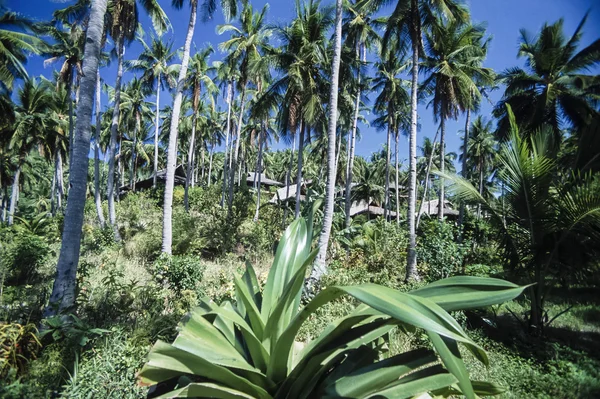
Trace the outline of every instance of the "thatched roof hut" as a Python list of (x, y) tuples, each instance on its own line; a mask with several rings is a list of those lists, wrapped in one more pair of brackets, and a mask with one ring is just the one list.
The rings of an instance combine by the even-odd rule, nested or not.
[[(434, 216), (438, 214), (438, 208), (439, 202), (438, 198), (433, 200), (423, 202), (419, 214), (425, 214), (430, 216)], [(445, 199), (444, 204), (443, 212), (444, 210), (444, 215), (451, 218), (458, 217), (459, 211), (452, 208), (452, 203)]]
[[(186, 175), (184, 166), (181, 164), (177, 166), (175, 172), (175, 176), (174, 185), (185, 185)], [(136, 190), (142, 190), (147, 189), (152, 187), (153, 183), (153, 175), (149, 176), (151, 177), (136, 182), (135, 185)], [(157, 172), (157, 185), (164, 185), (166, 181), (166, 169), (163, 169)], [(127, 184), (119, 187), (119, 196), (123, 196), (133, 189), (130, 184)]]

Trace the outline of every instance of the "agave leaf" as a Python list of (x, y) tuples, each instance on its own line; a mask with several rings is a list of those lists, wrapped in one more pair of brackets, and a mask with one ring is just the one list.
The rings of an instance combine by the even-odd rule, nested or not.
[[(214, 315), (236, 326), (239, 330), (242, 336), (253, 364), (257, 368), (266, 373), (267, 366), (269, 359), (268, 350), (255, 335), (249, 324), (236, 312), (231, 304), (227, 302), (220, 307), (209, 301), (203, 301), (201, 305), (206, 313), (203, 314), (206, 316)], [(241, 353), (246, 352), (241, 343), (238, 345), (239, 339), (236, 335), (235, 348)]]
[(263, 320), (261, 317), (261, 312), (258, 308), (254, 300), (254, 295), (249, 292), (246, 285), (239, 277), (235, 276), (234, 279), (236, 294), (239, 303), (243, 304), (246, 312), (246, 315), (249, 321), (253, 331), (259, 340), (262, 340), (264, 335), (264, 325)]
[(429, 337), (438, 353), (444, 365), (458, 380), (458, 384), (463, 394), (469, 399), (474, 399), (475, 395), (469, 376), (463, 361), (456, 341), (451, 340), (432, 332), (428, 332)]
[(238, 352), (215, 326), (206, 319), (200, 315), (200, 313), (195, 309), (191, 311), (191, 316), (183, 325), (177, 337), (172, 345), (177, 348), (203, 358), (208, 361), (222, 366), (255, 372), (259, 373), (260, 371), (249, 364), (245, 358)]
[(306, 223), (303, 218), (298, 218), (287, 228), (278, 246), (276, 254), (264, 288), (261, 315), (263, 322), (266, 323), (272, 310), (276, 305), (283, 293), (284, 288), (293, 277), (296, 272), (303, 264), (309, 254), (311, 244), (308, 238)]
[(140, 372), (138, 376), (142, 385), (153, 385), (166, 380), (183, 375), (188, 374), (196, 375), (221, 384), (228, 387), (234, 387), (239, 390), (257, 398), (267, 399), (271, 396), (260, 386), (258, 386), (224, 367), (214, 364), (201, 357), (183, 350), (161, 341), (157, 341), (151, 350), (149, 354), (148, 360)]
[(391, 384), (386, 388), (366, 397), (367, 398), (375, 398), (406, 399), (411, 398), (417, 395), (436, 390), (452, 385), (456, 382), (456, 378), (440, 365), (435, 365), (410, 374)]
[(426, 365), (437, 361), (437, 357), (433, 351), (423, 348), (397, 355), (381, 361), (372, 363), (367, 366), (354, 371), (339, 379), (327, 387), (325, 391), (328, 396), (349, 397), (362, 397), (377, 392), (408, 373), (413, 371)]
[[(492, 396), (499, 395), (506, 392), (506, 388), (491, 382), (479, 381), (471, 381), (472, 386), (474, 391), (476, 395), (483, 396)], [(451, 395), (464, 395), (456, 383), (450, 386), (443, 388), (439, 390), (432, 391), (433, 394), (440, 396), (447, 397)]]
[(324, 374), (330, 371), (333, 367), (337, 367), (346, 356), (350, 350), (369, 344), (375, 340), (391, 331), (395, 326), (389, 319), (381, 319), (359, 326), (329, 347), (323, 351), (304, 358), (307, 361), (301, 361), (290, 374), (281, 390), (285, 389), (289, 386), (289, 382), (294, 382), (289, 388), (288, 397), (299, 398), (310, 398), (314, 397), (313, 393)]
[(187, 398), (208, 397), (218, 399), (253, 399), (253, 396), (247, 394), (234, 389), (229, 388), (213, 383), (191, 383), (183, 388), (177, 389), (161, 396), (160, 396), (155, 399), (182, 398)]
[[(267, 346), (271, 346), (271, 353), (273, 353), (274, 347), (277, 342), (281, 330), (288, 325), (291, 319), (298, 312), (298, 306), (295, 300), (301, 295), (307, 267), (311, 265), (319, 250), (315, 249), (309, 256), (304, 263), (296, 272), (289, 282), (285, 285), (283, 293), (278, 302), (272, 311), (265, 326), (265, 330), (268, 335), (263, 341)], [(271, 359), (273, 361), (275, 357)]]
[(426, 298), (434, 302), (447, 311), (461, 310), (478, 308), (497, 304), (511, 300), (520, 295), (527, 286), (522, 287), (507, 281), (493, 278), (487, 278), (468, 276), (456, 276), (433, 282), (422, 288), (410, 292), (411, 294)]

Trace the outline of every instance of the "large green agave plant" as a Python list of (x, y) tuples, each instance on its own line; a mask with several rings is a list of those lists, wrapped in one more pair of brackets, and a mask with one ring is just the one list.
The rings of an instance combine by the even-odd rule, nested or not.
[[(408, 293), (373, 284), (327, 287), (303, 307), (300, 302), (305, 275), (316, 254), (312, 249), (312, 220), (299, 218), (288, 227), (279, 245), (263, 291), (250, 264), (243, 275), (235, 279), (236, 304), (227, 301), (219, 305), (205, 298), (186, 318), (179, 327), (179, 333), (172, 345), (159, 340), (150, 351), (147, 362), (139, 374), (140, 384), (157, 385), (153, 391), (159, 398), (193, 397), (228, 398), (411, 398), (426, 394), (442, 396), (464, 395), (468, 398), (501, 393), (503, 389), (491, 383), (471, 381), (459, 350), (460, 343), (485, 365), (489, 362), (483, 349), (470, 339), (448, 312), (492, 305), (516, 298), (525, 288), (497, 279), (469, 277), (455, 277), (438, 281)], [(303, 323), (322, 306), (344, 295), (352, 296), (362, 303), (349, 314), (328, 326), (316, 339), (306, 343), (299, 342), (296, 337)], [(434, 349), (422, 348), (384, 358), (384, 338), (395, 327), (409, 334), (420, 328), (428, 334)]]

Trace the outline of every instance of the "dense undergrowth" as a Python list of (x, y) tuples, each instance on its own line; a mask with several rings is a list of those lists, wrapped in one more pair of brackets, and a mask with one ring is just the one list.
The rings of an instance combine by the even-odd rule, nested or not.
[[(92, 202), (87, 203), (82, 252), (78, 273), (77, 312), (60, 318), (42, 319), (42, 311), (49, 295), (59, 247), (60, 218), (33, 218), (0, 230), (0, 259), (2, 286), (0, 301), (0, 397), (137, 398), (146, 396), (146, 389), (136, 385), (136, 377), (152, 344), (158, 339), (170, 342), (175, 336), (177, 323), (201, 297), (208, 296), (216, 302), (235, 299), (232, 276), (243, 273), (247, 260), (255, 266), (259, 282), (264, 282), (274, 249), (281, 235), (283, 210), (268, 204), (262, 205), (260, 221), (252, 222), (253, 197), (247, 190), (237, 194), (234, 203), (234, 217), (227, 220), (227, 212), (219, 206), (219, 189), (214, 188), (193, 188), (190, 192), (190, 212), (183, 211), (183, 191), (175, 191), (173, 257), (161, 256), (161, 193), (150, 191), (129, 195), (119, 202), (117, 214), (122, 242), (115, 242), (111, 230), (98, 226)], [(490, 367), (486, 369), (466, 352), (464, 356), (474, 379), (493, 381), (506, 387), (505, 398), (590, 398), (600, 396), (600, 306), (596, 288), (592, 286), (556, 287), (546, 307), (549, 320), (568, 309), (546, 328), (544, 338), (531, 338), (521, 317), (528, 311), (527, 295), (520, 300), (483, 310), (454, 313), (455, 317), (490, 355)], [(426, 282), (458, 274), (505, 277), (492, 231), (469, 218), (466, 233), (459, 241), (454, 224), (425, 220), (421, 225), (418, 245), (422, 282), (407, 284), (403, 283), (407, 237), (404, 229), (394, 223), (355, 220), (352, 233), (335, 227), (330, 272), (321, 283), (322, 287), (370, 282), (406, 291)], [(352, 299), (343, 297), (325, 306), (310, 318), (300, 332), (301, 340), (313, 339), (328, 323), (345, 314), (356, 305)], [(392, 332), (387, 344), (390, 355), (428, 344), (423, 333), (407, 335)]]

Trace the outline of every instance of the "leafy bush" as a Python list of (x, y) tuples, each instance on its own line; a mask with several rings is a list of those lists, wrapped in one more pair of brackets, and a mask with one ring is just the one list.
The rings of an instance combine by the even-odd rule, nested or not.
[(21, 325), (16, 324), (4, 324), (0, 325), (0, 379), (5, 379), (12, 369), (17, 377), (22, 375), (26, 369), (27, 363), (35, 358), (41, 346), (41, 344), (37, 337), (37, 330), (34, 324)]
[(99, 226), (95, 227), (88, 225), (84, 226), (84, 236), (83, 240), (84, 244), (89, 250), (97, 252), (110, 247), (115, 244), (115, 240), (114, 233), (113, 229), (108, 224), (103, 227)]
[(70, 399), (85, 398), (111, 398), (120, 399), (143, 398), (147, 390), (143, 388), (136, 386), (135, 381), (136, 372), (142, 364), (147, 347), (138, 345), (131, 341), (122, 331), (116, 330), (105, 338), (103, 343), (84, 353), (76, 364), (70, 378), (64, 387), (61, 397)]
[(423, 220), (420, 227), (420, 231), (417, 248), (417, 254), (421, 269), (425, 278), (430, 281), (434, 281), (439, 279), (448, 277), (458, 272), (463, 263), (464, 247), (456, 243), (453, 228), (449, 223), (441, 223), (434, 219), (431, 220)]
[(352, 249), (350, 259), (347, 259), (345, 251), (341, 256), (345, 259), (342, 261), (350, 267), (360, 267), (363, 262), (369, 272), (384, 272), (393, 280), (393, 276), (404, 275), (404, 267), (406, 263), (406, 252), (408, 241), (407, 235), (405, 229), (401, 228), (395, 223), (389, 223), (380, 218), (351, 228), (351, 239), (349, 240), (344, 237), (343, 242)]
[(240, 227), (240, 242), (246, 250), (255, 255), (268, 254), (272, 254), (280, 237), (282, 232), (281, 223), (283, 213), (281, 209), (273, 206), (268, 205), (261, 207), (260, 213), (260, 217), (258, 221), (248, 220), (243, 223)]
[(43, 238), (28, 232), (21, 231), (21, 232), (14, 234), (11, 240), (0, 252), (0, 273), (5, 274), (4, 279), (5, 284), (10, 285), (15, 285), (32, 284), (39, 281), (40, 275), (39, 270), (50, 250), (48, 243)]
[(173, 289), (178, 292), (185, 290), (190, 290), (194, 291), (197, 287), (202, 277), (204, 267), (199, 257), (194, 255), (174, 255), (162, 254), (154, 263), (152, 267), (152, 274), (159, 283), (167, 283)]
[[(236, 306), (227, 301), (220, 306), (206, 299), (184, 321), (173, 344), (158, 341), (150, 352), (148, 361), (139, 374), (143, 385), (158, 384), (155, 394), (167, 397), (253, 397), (257, 398), (288, 397), (362, 397), (371, 395), (412, 397), (427, 392), (445, 396), (464, 393), (468, 398), (501, 393), (502, 389), (491, 383), (471, 381), (458, 349), (459, 342), (480, 361), (487, 365), (487, 358), (482, 348), (469, 338), (447, 311), (491, 305), (511, 299), (520, 294), (524, 288), (500, 280), (471, 277), (455, 277), (406, 293), (371, 284), (327, 287), (303, 307), (299, 307), (306, 269), (314, 260), (317, 251), (310, 251), (312, 239), (312, 222), (299, 218), (288, 227), (280, 243), (264, 289), (260, 287), (254, 270), (249, 264), (242, 278), (235, 277)], [(304, 343), (296, 341), (299, 330), (309, 317), (329, 302), (346, 295), (364, 303), (329, 326), (314, 340)], [(417, 349), (380, 360), (386, 348), (382, 338), (396, 327), (406, 332), (420, 328), (426, 331), (436, 351), (427, 348)]]

